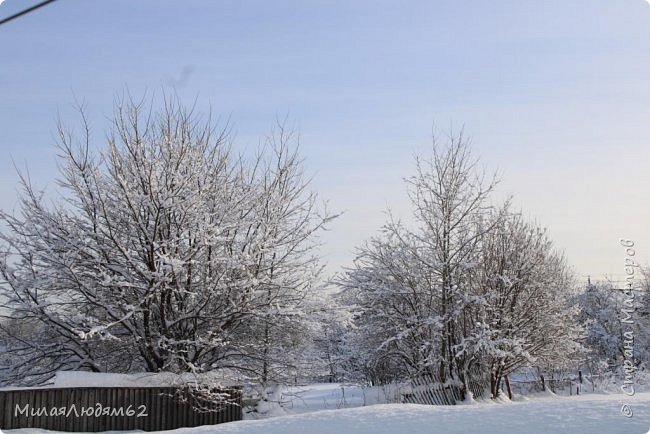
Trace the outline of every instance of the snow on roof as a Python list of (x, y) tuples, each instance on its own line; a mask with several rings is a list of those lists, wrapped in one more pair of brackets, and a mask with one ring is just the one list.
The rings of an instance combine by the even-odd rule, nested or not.
[(129, 387), (133, 388), (152, 387), (175, 387), (187, 384), (205, 384), (217, 387), (227, 387), (237, 385), (237, 381), (227, 377), (222, 373), (216, 373), (194, 374), (190, 373), (178, 374), (168, 372), (154, 373), (147, 372), (127, 374), (113, 373), (98, 373), (82, 371), (58, 371), (51, 383), (33, 387), (5, 387), (0, 390), (20, 390), (34, 388), (75, 388), (98, 387)]

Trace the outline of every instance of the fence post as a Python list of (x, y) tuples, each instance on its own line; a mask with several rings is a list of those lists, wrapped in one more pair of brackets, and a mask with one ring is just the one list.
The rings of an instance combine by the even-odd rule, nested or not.
[(511, 401), (513, 398), (513, 396), (511, 387), (508, 375), (506, 374), (504, 377), (506, 387), (508, 395), (508, 397)]
[(582, 372), (583, 371), (579, 370), (578, 371), (579, 384), (577, 386), (577, 393), (579, 396), (580, 392), (581, 386), (583, 383), (583, 379)]

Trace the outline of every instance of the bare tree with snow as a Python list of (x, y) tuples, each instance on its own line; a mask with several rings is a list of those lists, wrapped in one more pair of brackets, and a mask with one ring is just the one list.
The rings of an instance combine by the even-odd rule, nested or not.
[[(394, 360), (400, 359), (409, 372), (432, 372), (444, 381), (450, 379), (463, 382), (462, 362), (456, 350), (467, 330), (464, 318), (472, 302), (468, 289), (473, 269), (478, 265), (482, 236), (490, 229), (485, 218), (491, 209), (488, 198), (498, 182), (495, 176), (486, 177), (470, 154), (469, 141), (462, 133), (449, 135), (447, 143), (442, 146), (434, 140), (431, 160), (417, 159), (417, 173), (407, 180), (417, 228), (412, 230), (391, 219), (384, 227), (381, 235), (360, 249), (354, 266), (341, 283), (360, 300), (362, 309), (371, 308), (359, 317), (371, 318), (369, 328), (380, 321), (376, 336), (382, 340), (379, 348)], [(382, 314), (382, 320), (373, 319)]]
[(573, 276), (562, 254), (556, 251), (546, 231), (534, 223), (525, 221), (521, 214), (510, 212), (507, 208), (492, 217), (495, 223), (490, 225), (492, 229), (483, 236), (480, 270), (474, 290), (477, 300), (474, 317), (473, 331), (460, 346), (489, 372), (493, 397), (499, 394), (502, 378), (515, 370), (525, 366), (547, 364), (558, 366), (566, 361), (577, 362), (582, 348), (577, 342), (581, 336), (581, 329), (577, 320), (577, 309), (571, 302), (574, 292)]
[(94, 153), (88, 125), (83, 117), (84, 135), (79, 142), (63, 127), (58, 128), (62, 195), (58, 203), (48, 206), (26, 177), (22, 177), (21, 215), (0, 214), (0, 219), (8, 229), (0, 234), (3, 252), (0, 261), (0, 287), (8, 299), (12, 317), (36, 323), (45, 333), (22, 337), (3, 327), (10, 339), (9, 351), (23, 363), (4, 368), (10, 381), (41, 382), (60, 369), (126, 372), (136, 370), (204, 373), (225, 367), (268, 379), (271, 370), (289, 362), (290, 349), (300, 345), (304, 303), (317, 284), (320, 271), (315, 236), (331, 217), (320, 205), (302, 173), (300, 160), (292, 146), (294, 138), (281, 126), (268, 138), (256, 157), (247, 159), (233, 152), (226, 129), (219, 129), (209, 119), (204, 122), (172, 97), (159, 112), (144, 104), (126, 100), (117, 104), (106, 147)]
[(497, 182), (496, 176), (486, 177), (471, 156), (468, 141), (462, 134), (450, 136), (445, 147), (434, 143), (432, 160), (417, 159), (417, 174), (408, 180), (416, 227), (412, 229), (391, 218), (379, 234), (359, 248), (354, 265), (339, 282), (353, 308), (359, 351), (356, 367), (379, 381), (429, 374), (443, 382), (455, 382), (467, 393), (472, 372), (491, 378), (492, 394), (497, 395), (502, 377), (513, 370), (531, 363), (554, 363), (568, 358), (579, 349), (576, 340), (580, 331), (568, 302), (572, 286), (571, 275), (562, 255), (556, 252), (544, 230), (509, 211), (508, 201), (500, 208), (489, 203)]

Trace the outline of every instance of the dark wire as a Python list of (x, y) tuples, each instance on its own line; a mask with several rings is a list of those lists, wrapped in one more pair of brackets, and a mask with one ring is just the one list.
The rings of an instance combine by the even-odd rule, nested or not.
[(0, 20), (0, 25), (4, 24), (14, 19), (33, 11), (50, 3), (55, 1), (57, 0), (46, 0), (31, 7), (21, 11), (4, 19)]

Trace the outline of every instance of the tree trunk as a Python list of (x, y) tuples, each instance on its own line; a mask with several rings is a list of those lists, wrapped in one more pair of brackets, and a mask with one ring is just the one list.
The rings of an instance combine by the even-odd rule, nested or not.
[(508, 397), (511, 401), (513, 398), (513, 396), (511, 387), (508, 375), (505, 375), (504, 378), (507, 391), (508, 395)]

